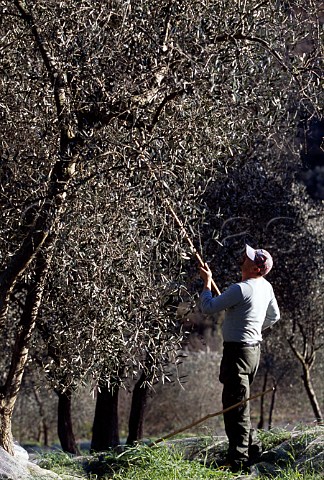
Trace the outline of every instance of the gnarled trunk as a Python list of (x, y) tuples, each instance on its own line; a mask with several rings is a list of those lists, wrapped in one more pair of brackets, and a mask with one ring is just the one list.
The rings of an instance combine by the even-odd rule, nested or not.
[(311, 376), (311, 369), (315, 362), (316, 354), (315, 350), (314, 345), (310, 345), (304, 333), (302, 328), (300, 327), (301, 332), (303, 336), (303, 348), (300, 352), (294, 342), (294, 336), (287, 340), (292, 350), (296, 357), (301, 363), (303, 373), (302, 376), (303, 383), (308, 397), (316, 420), (319, 424), (323, 422), (323, 417), (319, 403), (312, 383)]
[(144, 371), (141, 376), (135, 385), (132, 396), (132, 401), (130, 414), (129, 419), (129, 431), (127, 440), (126, 444), (131, 445), (142, 438), (143, 434), (144, 414), (147, 401), (148, 391), (148, 387), (144, 385), (147, 378)]
[(321, 424), (323, 421), (323, 417), (319, 403), (317, 399), (315, 391), (312, 384), (310, 372), (311, 368), (305, 362), (303, 365), (303, 371), (302, 378), (306, 392), (313, 410), (317, 423)]
[(1, 447), (9, 453), (9, 454), (14, 455), (14, 447), (11, 426), (11, 422), (13, 410), (13, 405), (8, 404), (7, 399), (2, 399), (0, 403), (0, 441)]
[(13, 455), (14, 451), (11, 430), (11, 419), (15, 404), (21, 385), (25, 367), (28, 358), (29, 346), (29, 341), (34, 330), (39, 308), (42, 298), (46, 276), (51, 259), (52, 251), (50, 248), (53, 238), (48, 237), (47, 242), (46, 257), (40, 251), (37, 256), (34, 281), (29, 285), (25, 303), (19, 324), (17, 328), (17, 333), (12, 353), (11, 362), (5, 385), (2, 387), (0, 397), (0, 444), (7, 452)]
[(93, 426), (91, 447), (91, 451), (97, 452), (104, 451), (119, 445), (118, 409), (118, 401), (119, 387), (117, 384), (113, 386), (109, 387), (105, 384), (101, 383), (98, 391)]
[(58, 416), (57, 418), (58, 434), (62, 449), (65, 452), (73, 454), (78, 454), (80, 453), (76, 442), (73, 430), (72, 415), (72, 407), (71, 409), (72, 401), (72, 390), (69, 389), (63, 392), (57, 391), (54, 392), (58, 395)]

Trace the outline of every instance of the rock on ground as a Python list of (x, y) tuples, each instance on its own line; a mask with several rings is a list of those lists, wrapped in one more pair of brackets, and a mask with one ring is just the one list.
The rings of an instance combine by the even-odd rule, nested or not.
[(26, 450), (24, 450), (20, 445), (15, 444), (14, 448), (15, 452), (14, 456), (9, 455), (4, 449), (0, 447), (0, 480), (67, 480), (68, 476), (63, 478), (53, 472), (41, 468), (35, 464), (29, 461), (29, 456)]

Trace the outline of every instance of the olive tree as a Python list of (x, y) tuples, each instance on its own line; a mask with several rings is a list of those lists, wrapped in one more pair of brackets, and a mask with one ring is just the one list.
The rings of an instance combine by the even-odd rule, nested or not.
[[(42, 316), (53, 302), (46, 286), (49, 275), (61, 266), (57, 249), (69, 229), (71, 218), (79, 219), (79, 226), (70, 234), (75, 238), (82, 229), (83, 215), (76, 198), (82, 199), (84, 207), (95, 213), (92, 192), (104, 185), (105, 197), (101, 202), (118, 210), (119, 215), (98, 219), (97, 230), (102, 229), (111, 249), (95, 256), (99, 266), (91, 270), (91, 277), (73, 270), (73, 258), (64, 257), (68, 275), (82, 293), (91, 282), (93, 309), (87, 316), (87, 309), (78, 317), (89, 335), (94, 324), (95, 354), (104, 371), (113, 372), (135, 337), (136, 369), (142, 366), (146, 350), (154, 360), (150, 364), (153, 380), (165, 353), (173, 347), (163, 316), (164, 294), (186, 282), (181, 259), (185, 252), (166, 205), (166, 198), (181, 213), (189, 230), (198, 234), (203, 214), (201, 202), (208, 183), (216, 177), (226, 177), (230, 168), (237, 168), (271, 149), (279, 151), (290, 148), (298, 106), (302, 104), (309, 114), (317, 112), (320, 69), (320, 27), (317, 2), (268, 2), (223, 0), (219, 2), (151, 2), (87, 1), (1, 0), (1, 149), (2, 211), (1, 238), (0, 321), (12, 348), (3, 347), (0, 417), (0, 444), (12, 454), (11, 418), (28, 355), (29, 344), (44, 301)], [(95, 305), (103, 286), (98, 293), (95, 280), (103, 272), (116, 281), (116, 287), (109, 282), (101, 300)], [(92, 235), (88, 241), (90, 249), (78, 242), (77, 255), (92, 264), (91, 245), (97, 238)], [(54, 339), (60, 338), (60, 323), (55, 313), (51, 316)], [(61, 365), (68, 366), (65, 347)], [(105, 311), (101, 312), (101, 302), (106, 300)], [(70, 302), (71, 298), (63, 296), (62, 301)], [(69, 312), (68, 324), (75, 312)], [(85, 192), (77, 197), (78, 188)], [(118, 333), (111, 335), (117, 324)]]

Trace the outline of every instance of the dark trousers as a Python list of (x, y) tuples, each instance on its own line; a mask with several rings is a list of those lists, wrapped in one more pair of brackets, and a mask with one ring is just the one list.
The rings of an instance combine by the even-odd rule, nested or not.
[[(223, 385), (222, 401), (224, 410), (225, 409), (249, 397), (250, 395), (250, 387), (256, 375), (260, 359), (260, 345), (252, 347), (230, 342), (225, 342), (221, 364), (219, 380)], [(236, 462), (244, 462), (248, 460), (253, 460), (252, 456), (257, 456), (262, 452), (261, 443), (257, 438), (255, 431), (252, 428), (250, 418), (250, 402), (246, 402), (240, 406), (224, 414), (225, 431), (229, 441), (228, 460)]]

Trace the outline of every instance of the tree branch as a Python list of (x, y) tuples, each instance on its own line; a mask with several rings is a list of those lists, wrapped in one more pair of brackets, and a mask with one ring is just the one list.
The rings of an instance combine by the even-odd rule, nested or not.
[(48, 48), (45, 42), (42, 38), (36, 25), (36, 23), (32, 15), (28, 10), (28, 8), (24, 0), (14, 0), (14, 3), (21, 15), (21, 17), (30, 29), (40, 53), (50, 78), (51, 84), (53, 85), (57, 111), (59, 119), (63, 118), (66, 107), (66, 96), (65, 92), (66, 86), (66, 82), (63, 74), (58, 67), (50, 53)]
[(185, 89), (182, 89), (171, 93), (164, 98), (158, 107), (153, 117), (150, 127), (149, 126), (150, 132), (154, 127), (158, 121), (160, 115), (163, 109), (166, 105), (169, 102), (178, 96), (182, 95), (185, 91)]
[(244, 34), (240, 31), (230, 34), (226, 34), (218, 35), (215, 39), (216, 42), (220, 42), (237, 40), (241, 40), (248, 41), (259, 44), (273, 56), (277, 60), (284, 70), (289, 72), (294, 75), (290, 70), (285, 64), (282, 58), (277, 51), (270, 46), (264, 39), (254, 36)]

